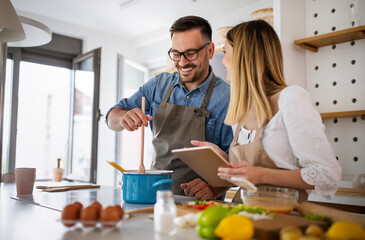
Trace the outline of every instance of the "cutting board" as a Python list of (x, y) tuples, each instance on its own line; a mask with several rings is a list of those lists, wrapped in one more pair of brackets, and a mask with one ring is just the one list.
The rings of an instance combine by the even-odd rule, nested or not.
[(323, 229), (326, 230), (328, 226), (328, 223), (323, 221), (313, 220), (307, 219), (299, 216), (286, 214), (280, 214), (276, 213), (273, 219), (269, 219), (257, 220), (252, 221), (255, 227), (255, 233), (254, 237), (257, 239), (271, 240), (274, 239), (280, 239), (280, 231), (283, 227), (290, 226), (296, 226), (300, 228), (304, 231), (306, 227), (312, 224), (315, 224), (319, 226)]
[[(255, 233), (254, 237), (255, 239), (270, 240), (280, 239), (280, 236), (279, 236), (281, 228), (288, 226), (296, 226), (300, 228), (304, 231), (306, 227), (312, 224), (315, 224), (326, 230), (328, 226), (328, 222), (314, 220), (306, 219), (300, 216), (285, 214), (275, 214), (272, 219), (254, 220), (252, 221), (254, 225), (255, 229)], [(190, 213), (196, 213), (200, 211), (192, 207), (188, 207), (179, 205), (177, 205), (177, 215), (180, 216)]]
[(357, 214), (351, 213), (328, 207), (322, 206), (321, 205), (308, 202), (302, 202), (297, 208), (298, 212), (302, 215), (304, 216), (310, 214), (320, 215), (325, 217), (329, 219), (331, 222), (340, 221), (350, 221), (355, 222), (365, 227), (365, 216), (362, 214)]

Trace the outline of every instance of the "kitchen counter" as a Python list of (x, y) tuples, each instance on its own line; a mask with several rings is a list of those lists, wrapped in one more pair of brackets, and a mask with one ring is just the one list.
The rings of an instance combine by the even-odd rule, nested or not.
[[(120, 188), (101, 186), (101, 188), (85, 189), (62, 192), (44, 192), (34, 188), (33, 195), (29, 195), (20, 197), (16, 197), (16, 187), (14, 183), (1, 183), (0, 192), (0, 239), (12, 240), (35, 239), (39, 240), (48, 239), (61, 239), (65, 240), (82, 239), (88, 240), (101, 239), (146, 239), (163, 240), (167, 239), (178, 240), (188, 239), (195, 240), (201, 239), (196, 232), (195, 228), (177, 229), (176, 233), (172, 236), (166, 235), (155, 234), (153, 228), (153, 222), (150, 218), (153, 213), (136, 215), (129, 218), (124, 219), (119, 227), (113, 230), (97, 228), (93, 230), (89, 229), (84, 229), (80, 227), (68, 228), (63, 225), (60, 220), (63, 207), (71, 202), (80, 201), (85, 207), (93, 201), (97, 200), (105, 207), (109, 205), (121, 204), (125, 210), (143, 208), (154, 206), (151, 204), (132, 204), (123, 202)], [(363, 209), (364, 202), (363, 197), (339, 196), (329, 202), (351, 203), (356, 205), (359, 204)], [(191, 198), (182, 196), (175, 196), (175, 202), (182, 202), (191, 200)], [(42, 185), (53, 185), (56, 183), (50, 182), (36, 182), (35, 186)], [(311, 194), (310, 200), (315, 201), (317, 196)], [(318, 197), (319, 202), (325, 200)], [(71, 183), (61, 183), (59, 184), (66, 185)]]
[[(48, 239), (65, 239), (63, 240), (84, 239), (90, 240), (97, 239), (119, 240), (126, 239), (152, 239), (156, 240), (173, 239), (179, 240), (188, 239), (194, 240), (200, 239), (194, 228), (184, 229), (178, 229), (175, 235), (171, 236), (165, 235), (155, 234), (153, 228), (153, 221), (149, 218), (153, 214), (140, 214), (123, 220), (120, 227), (113, 230), (106, 230), (98, 228), (91, 230), (79, 228), (75, 228), (67, 229), (60, 221), (62, 208), (67, 204), (79, 200), (82, 204), (87, 205), (96, 199), (104, 206), (117, 204), (121, 204), (124, 209), (144, 208), (153, 206), (153, 204), (131, 204), (123, 202), (120, 188), (103, 186), (99, 189), (87, 189), (48, 193), (34, 188), (33, 194), (20, 198), (22, 201), (13, 199), (10, 197), (16, 197), (16, 187), (14, 183), (1, 183), (0, 194), (0, 239), (13, 240), (35, 239), (39, 240)], [(182, 196), (175, 199), (178, 201), (186, 201), (190, 199)], [(41, 182), (37, 182), (36, 185), (50, 185), (50, 183)]]

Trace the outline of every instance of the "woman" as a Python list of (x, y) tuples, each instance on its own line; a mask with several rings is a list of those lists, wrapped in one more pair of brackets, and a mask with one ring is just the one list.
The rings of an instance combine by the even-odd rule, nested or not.
[[(235, 135), (229, 150), (229, 158), (231, 168), (218, 168), (218, 175), (223, 179), (231, 181), (231, 177), (237, 176), (245, 178), (256, 185), (260, 184), (280, 186), (299, 189), (299, 202), (305, 201), (311, 189), (315, 189), (317, 194), (327, 197), (332, 197), (338, 188), (341, 177), (341, 168), (327, 139), (319, 113), (313, 108), (309, 94), (299, 86), (287, 86), (284, 79), (282, 52), (280, 42), (273, 28), (263, 20), (255, 20), (240, 24), (231, 29), (227, 34), (227, 40), (224, 46), (225, 55), (222, 62), (226, 68), (228, 81), (231, 81), (231, 95), (229, 108), (224, 122), (232, 127)], [(191, 141), (194, 145), (199, 146), (209, 145), (218, 150), (216, 146), (206, 142)], [(227, 159), (228, 157), (222, 150), (218, 152)], [(233, 201), (241, 201), (237, 194)]]

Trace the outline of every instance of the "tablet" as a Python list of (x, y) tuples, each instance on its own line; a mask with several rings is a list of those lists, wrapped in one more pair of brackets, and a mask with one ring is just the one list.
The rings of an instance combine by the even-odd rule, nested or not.
[(211, 147), (205, 146), (201, 147), (193, 147), (180, 149), (176, 149), (172, 150), (172, 154), (173, 153), (206, 181), (212, 186), (217, 187), (229, 187), (235, 185), (231, 183), (220, 178), (217, 174), (219, 167), (229, 167), (229, 163), (214, 150)]

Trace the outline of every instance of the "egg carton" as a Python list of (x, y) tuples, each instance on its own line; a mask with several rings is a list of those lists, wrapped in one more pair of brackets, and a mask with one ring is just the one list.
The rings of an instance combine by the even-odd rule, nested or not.
[(115, 229), (121, 227), (121, 223), (123, 219), (121, 219), (118, 221), (93, 221), (73, 220), (64, 220), (60, 219), (59, 221), (62, 222), (65, 227), (70, 228), (81, 228), (91, 230), (98, 228), (99, 229)]

